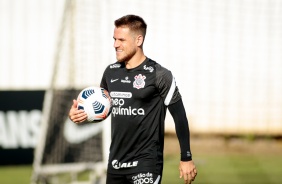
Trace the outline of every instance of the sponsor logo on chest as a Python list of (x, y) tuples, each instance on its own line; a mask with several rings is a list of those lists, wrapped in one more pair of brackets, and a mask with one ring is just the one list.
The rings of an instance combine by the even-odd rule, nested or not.
[[(134, 116), (141, 115), (145, 115), (145, 110), (142, 108), (136, 108), (129, 106), (125, 106), (124, 108), (125, 100), (122, 98), (131, 98), (132, 94), (131, 93), (123, 92), (111, 92), (112, 102), (113, 107), (112, 108), (112, 113), (111, 113), (114, 117), (117, 115), (122, 115), (129, 116), (133, 115)], [(118, 98), (113, 98), (114, 96)]]
[(128, 76), (126, 76), (125, 79), (121, 80), (122, 83), (131, 83), (131, 81), (130, 81)]
[[(144, 88), (146, 83), (145, 82), (146, 76), (141, 74), (137, 74), (139, 75), (135, 75), (133, 84), (133, 88), (139, 89)], [(121, 83), (130, 84), (132, 82), (127, 75), (125, 78), (120, 80)], [(111, 79), (110, 82), (113, 83), (118, 81), (120, 79), (116, 78), (115, 79)]]

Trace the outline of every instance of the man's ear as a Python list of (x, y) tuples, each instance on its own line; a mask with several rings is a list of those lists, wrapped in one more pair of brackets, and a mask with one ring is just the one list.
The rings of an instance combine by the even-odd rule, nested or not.
[(144, 37), (142, 35), (138, 35), (136, 38), (136, 42), (137, 46), (141, 46), (142, 45), (144, 41)]

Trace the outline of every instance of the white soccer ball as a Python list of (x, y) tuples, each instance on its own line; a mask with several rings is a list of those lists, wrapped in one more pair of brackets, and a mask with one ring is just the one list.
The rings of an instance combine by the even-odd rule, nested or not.
[(78, 109), (82, 109), (86, 112), (88, 116), (87, 120), (90, 122), (99, 122), (104, 120), (110, 115), (112, 108), (111, 98), (110, 97), (108, 93), (105, 89), (98, 87), (91, 86), (84, 89), (80, 92), (77, 98), (78, 104)]

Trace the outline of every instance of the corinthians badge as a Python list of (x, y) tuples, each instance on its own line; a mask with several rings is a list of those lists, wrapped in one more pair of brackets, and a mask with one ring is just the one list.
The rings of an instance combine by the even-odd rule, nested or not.
[(138, 89), (143, 88), (144, 88), (145, 84), (145, 81), (144, 81), (146, 78), (147, 77), (141, 74), (140, 74), (138, 75), (137, 75), (134, 77), (135, 81), (133, 83), (133, 87)]

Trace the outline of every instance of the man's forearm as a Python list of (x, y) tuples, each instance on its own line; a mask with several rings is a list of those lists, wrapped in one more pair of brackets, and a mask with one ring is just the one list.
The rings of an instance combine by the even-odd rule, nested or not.
[(182, 99), (179, 100), (179, 101), (173, 104), (168, 106), (168, 108), (174, 120), (175, 124), (176, 133), (179, 141), (181, 152), (181, 161), (188, 161), (192, 160), (192, 156), (190, 148), (190, 135), (188, 121)]

